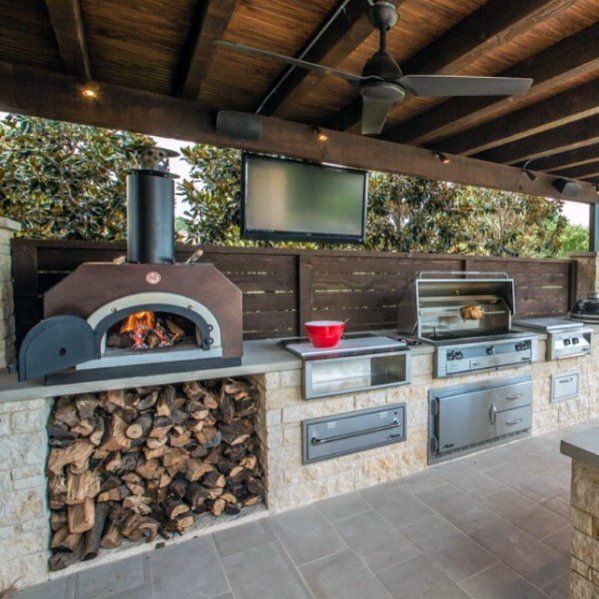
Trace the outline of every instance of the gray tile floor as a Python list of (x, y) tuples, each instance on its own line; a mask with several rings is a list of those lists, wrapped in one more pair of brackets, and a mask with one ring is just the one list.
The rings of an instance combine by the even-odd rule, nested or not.
[(559, 453), (560, 438), (599, 424), (597, 419), (566, 430), (532, 438), (443, 465), (405, 479), (327, 500), (313, 505), (167, 547), (24, 590), (16, 595), (17, 599), (141, 598), (256, 599), (316, 598), (320, 599), (437, 598), (511, 599), (568, 597), (569, 544), (570, 528), (568, 521), (570, 461)]

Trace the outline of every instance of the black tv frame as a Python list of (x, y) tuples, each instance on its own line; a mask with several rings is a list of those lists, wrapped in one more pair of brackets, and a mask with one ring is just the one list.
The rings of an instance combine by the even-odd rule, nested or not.
[[(277, 241), (307, 241), (337, 243), (357, 243), (364, 243), (367, 214), (368, 200), (368, 183), (369, 175), (368, 171), (318, 163), (310, 161), (285, 157), (278, 157), (251, 152), (243, 152), (241, 168), (241, 194), (240, 219), (241, 239), (247, 239)], [(245, 210), (247, 199), (246, 176), (247, 178), (248, 158), (254, 157), (275, 162), (293, 162), (318, 167), (323, 169), (340, 171), (346, 173), (355, 173), (363, 175), (362, 229), (360, 235), (349, 235), (323, 234), (297, 231), (279, 231), (252, 229), (246, 228), (246, 217)]]

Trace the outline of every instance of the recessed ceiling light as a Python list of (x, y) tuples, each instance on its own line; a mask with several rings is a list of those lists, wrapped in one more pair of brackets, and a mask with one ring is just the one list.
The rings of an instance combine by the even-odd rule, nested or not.
[(89, 82), (82, 86), (80, 91), (82, 95), (86, 98), (91, 99), (97, 99), (99, 95), (99, 88), (97, 84)]
[(329, 138), (328, 134), (324, 131), (318, 127), (316, 127), (314, 131), (315, 131), (316, 137), (319, 142), (326, 142)]

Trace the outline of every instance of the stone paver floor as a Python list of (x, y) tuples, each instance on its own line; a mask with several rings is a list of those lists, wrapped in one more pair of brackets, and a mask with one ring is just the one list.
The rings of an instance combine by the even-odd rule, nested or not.
[(599, 425), (598, 419), (559, 432), (527, 439), (446, 464), (407, 478), (345, 495), (302, 508), (94, 568), (19, 592), (16, 599), (143, 598), (202, 599), (387, 598), (498, 599), (567, 598), (568, 590), (570, 524), (568, 520), (570, 460), (559, 453), (560, 438)]

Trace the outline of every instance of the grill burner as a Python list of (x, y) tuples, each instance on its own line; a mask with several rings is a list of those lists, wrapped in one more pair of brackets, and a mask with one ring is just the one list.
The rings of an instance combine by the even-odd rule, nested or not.
[(137, 161), (145, 167), (127, 176), (128, 249), (125, 263), (85, 263), (44, 294), (44, 320), (28, 332), (20, 347), (18, 368), (20, 381), (43, 377), (46, 382), (68, 382), (191, 370), (240, 364), (242, 352), (242, 295), (240, 290), (209, 263), (174, 264), (174, 177), (168, 173), (168, 158), (175, 154), (160, 148), (142, 152)]

